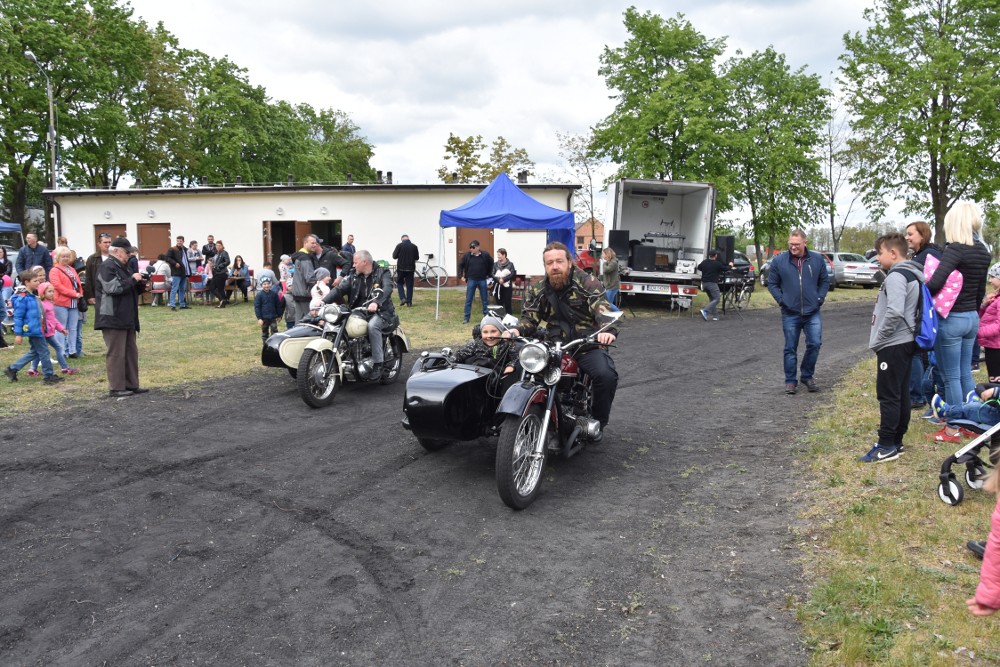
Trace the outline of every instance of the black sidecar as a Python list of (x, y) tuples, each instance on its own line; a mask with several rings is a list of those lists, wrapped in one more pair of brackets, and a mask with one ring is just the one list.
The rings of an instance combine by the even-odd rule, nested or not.
[(444, 355), (431, 353), (421, 357), (416, 362), (407, 381), (404, 400), (402, 425), (416, 436), (422, 446), (431, 451), (439, 449), (455, 441), (468, 441), (493, 434), (498, 421), (496, 412), (499, 402), (496, 374), (486, 368), (454, 362)]

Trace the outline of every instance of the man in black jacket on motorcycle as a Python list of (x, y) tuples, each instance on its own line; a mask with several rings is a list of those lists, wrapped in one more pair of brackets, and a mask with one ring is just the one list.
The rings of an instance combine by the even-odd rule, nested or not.
[[(604, 287), (598, 279), (575, 268), (568, 248), (563, 243), (553, 242), (544, 247), (543, 256), (546, 278), (530, 287), (525, 295), (521, 318), (516, 329), (511, 330), (511, 334), (529, 336), (537, 330), (541, 322), (548, 324), (547, 335), (560, 337), (566, 342), (579, 338), (614, 321), (612, 308), (606, 297)], [(602, 431), (595, 441), (603, 438), (603, 430), (608, 422), (618, 382), (618, 375), (613, 361), (604, 347), (591, 346), (582, 348), (576, 356), (577, 362), (593, 381), (593, 417), (600, 421)], [(615, 341), (619, 332), (614, 326), (596, 335), (599, 345), (610, 345)]]
[(368, 312), (373, 314), (368, 323), (368, 338), (372, 352), (373, 370), (377, 376), (380, 372), (384, 361), (383, 340), (383, 330), (393, 331), (399, 322), (392, 303), (392, 278), (389, 270), (375, 264), (369, 250), (359, 250), (353, 257), (354, 271), (347, 276), (323, 298), (324, 303), (329, 304), (339, 301), (344, 295), (348, 295), (347, 306), (352, 309), (359, 307), (367, 301), (372, 300), (367, 307)]

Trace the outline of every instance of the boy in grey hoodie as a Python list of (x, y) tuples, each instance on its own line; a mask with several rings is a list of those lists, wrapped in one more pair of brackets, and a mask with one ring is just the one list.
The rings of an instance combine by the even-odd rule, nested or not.
[(877, 442), (868, 453), (859, 458), (863, 462), (882, 462), (896, 459), (903, 451), (903, 436), (907, 432), (911, 410), (909, 387), (911, 363), (916, 350), (915, 340), (921, 285), (924, 281), (922, 267), (907, 258), (907, 245), (905, 237), (898, 233), (889, 233), (877, 239), (875, 245), (879, 262), (887, 274), (877, 298), (873, 315), (869, 345), (876, 354), (877, 364), (876, 391), (880, 409), (880, 423)]

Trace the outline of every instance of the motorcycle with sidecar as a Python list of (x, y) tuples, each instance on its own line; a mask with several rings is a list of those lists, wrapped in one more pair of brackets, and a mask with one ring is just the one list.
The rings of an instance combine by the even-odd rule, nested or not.
[(496, 477), (498, 492), (505, 504), (516, 510), (527, 508), (539, 494), (546, 457), (570, 458), (581, 451), (587, 443), (600, 438), (600, 423), (592, 417), (593, 390), (591, 378), (582, 372), (575, 357), (586, 346), (595, 344), (597, 335), (611, 326), (622, 315), (615, 312), (613, 321), (586, 336), (566, 343), (541, 331), (536, 338), (520, 338), (519, 361), (522, 378), (501, 395), (494, 389), (499, 385), (497, 374), (491, 370), (455, 362), (447, 349), (439, 353), (423, 353), (415, 364), (407, 381), (402, 426), (413, 433), (425, 450), (435, 451), (453, 442), (498, 436), (496, 459)]

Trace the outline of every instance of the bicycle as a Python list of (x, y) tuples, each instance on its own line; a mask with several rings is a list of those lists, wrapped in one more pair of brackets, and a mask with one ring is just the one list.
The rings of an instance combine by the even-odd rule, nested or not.
[(725, 275), (723, 286), (722, 310), (724, 314), (730, 309), (734, 309), (742, 319), (741, 311), (749, 305), (750, 299), (755, 288), (755, 280), (745, 275), (730, 272)]
[[(418, 261), (416, 265), (415, 278), (423, 281), (432, 287), (438, 287), (443, 286), (447, 283), (449, 276), (447, 271), (442, 266), (429, 264), (434, 257), (433, 253), (426, 253), (427, 261)], [(393, 282), (398, 284), (398, 270), (394, 266), (393, 275)]]

